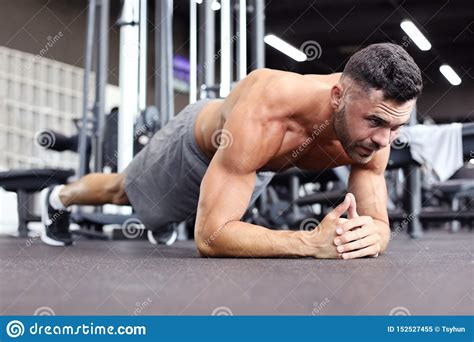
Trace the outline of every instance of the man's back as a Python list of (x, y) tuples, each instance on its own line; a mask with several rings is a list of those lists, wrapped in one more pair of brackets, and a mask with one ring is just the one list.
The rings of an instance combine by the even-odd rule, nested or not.
[[(329, 105), (329, 93), (332, 86), (340, 80), (340, 74), (320, 75), (302, 75), (283, 71), (267, 69), (262, 69), (252, 73), (238, 84), (226, 99), (213, 101), (204, 107), (196, 120), (195, 133), (197, 142), (202, 151), (211, 159), (219, 147), (216, 143), (216, 134), (222, 134), (224, 139), (233, 139), (228, 132), (222, 130), (224, 125), (231, 115), (237, 115), (238, 111), (234, 110), (236, 106), (244, 108), (251, 112), (247, 120), (278, 121), (285, 130), (280, 146), (260, 170), (281, 171), (295, 166), (307, 169), (318, 169), (337, 166), (351, 162), (336, 138), (330, 131), (331, 113)], [(273, 97), (272, 108), (263, 108), (263, 104), (268, 105), (268, 97)]]

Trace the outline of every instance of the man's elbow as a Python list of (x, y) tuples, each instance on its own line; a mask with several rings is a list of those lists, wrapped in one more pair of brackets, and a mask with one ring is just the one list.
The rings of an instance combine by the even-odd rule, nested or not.
[(195, 230), (195, 243), (198, 251), (201, 257), (217, 257), (221, 256), (219, 245), (216, 241), (218, 234), (219, 230), (217, 229), (208, 228), (200, 227), (196, 225)]
[(195, 239), (196, 246), (199, 254), (202, 257), (215, 257), (217, 253), (216, 252), (216, 248), (215, 248), (208, 243), (207, 240), (203, 239)]

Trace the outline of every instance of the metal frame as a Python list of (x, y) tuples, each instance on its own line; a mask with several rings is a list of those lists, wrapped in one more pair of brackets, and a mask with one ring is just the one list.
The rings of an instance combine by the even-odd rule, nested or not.
[(87, 25), (84, 56), (84, 67), (83, 90), (82, 117), (82, 124), (79, 139), (79, 168), (78, 173), (79, 177), (85, 176), (88, 167), (86, 159), (87, 130), (89, 122), (89, 91), (90, 73), (92, 65), (92, 57), (94, 37), (95, 18), (96, 4), (96, 0), (89, 0)]
[(162, 128), (174, 115), (174, 97), (173, 74), (173, 61), (172, 59), (173, 53), (172, 30), (173, 0), (155, 0), (155, 27), (156, 25), (155, 37), (155, 104), (160, 113), (160, 123)]
[(135, 119), (139, 113), (138, 99), (139, 84), (138, 82), (139, 78), (140, 44), (139, 35), (140, 33), (138, 24), (140, 19), (139, 15), (140, 9), (139, 0), (124, 0), (123, 5), (121, 18), (119, 22), (120, 28), (120, 56), (119, 73), (120, 101), (118, 123), (118, 158), (117, 169), (120, 172), (126, 168), (133, 158), (133, 130)]
[(265, 67), (265, 46), (264, 42), (265, 28), (265, 16), (264, 12), (265, 8), (264, 0), (252, 0), (253, 10), (253, 15), (251, 21), (251, 37), (250, 41), (251, 45), (251, 60), (250, 69), (257, 69)]
[(231, 51), (231, 13), (230, 0), (221, 0), (221, 5), (220, 14), (221, 18), (220, 29), (221, 29), (220, 36), (220, 52), (221, 50), (220, 59), (220, 93), (219, 91), (220, 97), (225, 97), (229, 94), (231, 86), (232, 78), (232, 66), (231, 59), (232, 55)]
[[(412, 219), (408, 223), (408, 232), (412, 238), (419, 238), (423, 236), (423, 228), (419, 217), (422, 207), (421, 178), (421, 171), (419, 167), (411, 165), (404, 169), (407, 175), (407, 188), (405, 200), (405, 209), (411, 213)], [(415, 104), (410, 117), (410, 125), (414, 125), (417, 124), (417, 109)]]
[(237, 74), (238, 80), (245, 78), (247, 74), (247, 4), (246, 0), (239, 0), (238, 13), (238, 17), (237, 34), (238, 38), (237, 53)]
[(146, 101), (147, 97), (147, 51), (148, 53), (147, 45), (148, 41), (147, 40), (147, 13), (147, 0), (140, 0), (139, 23), (139, 57), (138, 68), (139, 72), (138, 95), (138, 108), (140, 112), (145, 111), (147, 105)]
[(197, 6), (196, 1), (190, 0), (190, 24), (189, 29), (190, 41), (190, 66), (189, 99), (189, 103), (194, 103), (197, 99), (197, 37)]
[(94, 172), (102, 172), (103, 166), (103, 148), (104, 132), (105, 110), (105, 92), (107, 84), (108, 68), (108, 56), (109, 34), (109, 0), (100, 0), (97, 7), (98, 13), (97, 19), (99, 19), (97, 37), (96, 41), (97, 47), (96, 82), (96, 97), (94, 107), (95, 126), (94, 135), (95, 139), (94, 160)]
[[(190, 104), (197, 100), (197, 89), (200, 89), (199, 98), (205, 98), (226, 97), (237, 82), (246, 77), (249, 70), (263, 68), (265, 64), (264, 39), (264, 0), (222, 0), (220, 11), (220, 50), (215, 54), (215, 12), (211, 9), (212, 1), (203, 1), (198, 9), (195, 0), (190, 0), (190, 62), (191, 66), (190, 77)], [(215, 63), (219, 58), (220, 76), (219, 82), (215, 82)], [(248, 48), (250, 48), (251, 56), (248, 61)], [(233, 44), (237, 41), (236, 48), (234, 51)], [(234, 64), (236, 64), (236, 73), (234, 76)], [(250, 19), (247, 18), (248, 13), (252, 13)], [(234, 24), (236, 32), (233, 36)], [(250, 37), (250, 45), (247, 46)], [(248, 35), (248, 26), (250, 31)]]
[(216, 58), (215, 49), (215, 12), (211, 8), (211, 1), (205, 1), (203, 6), (204, 10), (204, 37), (205, 35), (204, 44), (204, 56), (205, 64), (203, 64), (204, 70), (203, 84), (206, 86), (210, 86), (215, 84), (215, 62)]
[[(108, 64), (109, 20), (109, 0), (90, 0), (89, 3), (84, 57), (83, 97), (81, 127), (79, 138), (79, 162), (78, 175), (82, 178), (89, 170), (89, 160), (87, 150), (89, 130), (90, 126), (92, 126), (90, 134), (92, 139), (94, 162), (93, 170), (101, 173), (103, 165), (103, 157), (102, 153), (104, 122), (105, 114), (105, 88), (107, 84)], [(90, 98), (90, 80), (91, 72), (93, 65), (95, 68), (95, 97), (92, 109), (89, 108)], [(95, 60), (93, 60), (94, 48), (97, 51)], [(92, 117), (89, 116), (92, 111)]]

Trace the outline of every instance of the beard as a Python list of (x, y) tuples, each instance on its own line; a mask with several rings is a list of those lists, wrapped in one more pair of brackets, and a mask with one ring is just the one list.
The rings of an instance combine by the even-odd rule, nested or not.
[(362, 146), (364, 145), (359, 145), (351, 138), (349, 129), (347, 121), (347, 117), (345, 109), (345, 105), (342, 109), (334, 113), (333, 120), (333, 124), (336, 136), (340, 142), (344, 150), (351, 160), (357, 163), (361, 164), (365, 164), (372, 159), (372, 155), (367, 156), (363, 156), (358, 153), (356, 149), (358, 146)]

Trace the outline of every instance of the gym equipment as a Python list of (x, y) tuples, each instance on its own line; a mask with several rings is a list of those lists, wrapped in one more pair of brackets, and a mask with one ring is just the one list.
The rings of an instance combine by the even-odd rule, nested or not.
[(173, 0), (163, 0), (161, 1), (155, 0), (155, 24), (156, 28), (155, 35), (155, 68), (156, 72), (155, 77), (155, 105), (159, 110), (161, 117), (161, 128), (174, 116), (174, 104), (173, 67), (173, 61), (172, 57), (173, 51), (172, 29), (173, 7)]
[[(464, 213), (461, 208), (470, 208), (470, 213), (474, 212), (474, 206), (471, 199), (474, 198), (474, 169), (463, 168), (461, 169), (447, 181), (433, 184), (432, 188), (436, 190), (435, 195), (439, 198), (440, 202), (447, 203), (453, 213), (458, 213), (458, 217), (462, 217)], [(456, 232), (460, 230), (462, 221), (455, 216), (451, 222), (451, 231)], [(473, 220), (471, 217), (471, 223)]]
[[(27, 226), (29, 222), (35, 222), (40, 221), (40, 217), (31, 213), (32, 196), (38, 192), (49, 186), (67, 183), (68, 179), (75, 175), (75, 171), (71, 169), (32, 169), (28, 170), (12, 170), (5, 172), (0, 172), (0, 186), (5, 190), (17, 193), (18, 227), (18, 232), (20, 237), (24, 237), (28, 236), (28, 230)], [(75, 135), (68, 137), (59, 133), (49, 130), (36, 133), (37, 144), (51, 150), (60, 152), (65, 151), (69, 151), (78, 152), (79, 142), (79, 135)], [(91, 138), (87, 136), (85, 150), (85, 157), (87, 167), (91, 156)], [(75, 121), (76, 126), (78, 129), (78, 121)], [(50, 142), (45, 145), (43, 140)]]
[[(196, 69), (197, 63), (197, 12), (196, 8), (197, 6), (196, 2), (191, 0), (189, 3), (190, 5), (190, 21), (189, 32), (190, 38), (189, 42), (190, 46), (189, 48), (190, 60), (190, 72), (189, 95), (189, 103), (194, 103), (197, 99), (197, 67)], [(205, 8), (211, 6), (205, 0), (204, 4)], [(214, 21), (212, 19), (212, 26), (214, 25)]]
[(156, 132), (161, 128), (160, 118), (158, 110), (155, 106), (148, 106), (140, 115), (137, 119), (135, 126), (134, 137), (134, 155), (140, 152), (143, 147), (147, 144), (154, 134)]
[[(51, 143), (46, 145), (46, 148), (60, 152), (69, 150), (70, 151), (78, 151), (79, 135), (76, 135), (69, 137), (54, 131), (49, 130), (39, 131), (36, 135), (38, 146), (43, 146), (42, 140), (47, 138), (50, 139)], [(90, 148), (90, 139), (89, 141), (89, 150)]]
[(220, 21), (220, 47), (221, 45), (220, 56), (221, 60), (220, 67), (220, 97), (224, 98), (228, 95), (231, 89), (230, 84), (233, 78), (233, 65), (231, 61), (231, 58), (233, 39), (231, 40), (232, 35), (231, 18), (231, 11), (230, 0), (221, 0)]
[[(411, 158), (409, 146), (404, 146), (403, 148), (397, 149), (391, 149), (390, 157), (387, 169), (394, 169), (403, 167), (409, 165), (420, 166), (417, 162)], [(463, 149), (463, 154), (465, 162), (472, 158), (471, 152), (474, 151), (474, 123), (463, 123), (462, 127)]]
[[(134, 153), (138, 153), (156, 131), (168, 122), (174, 115), (172, 65), (172, 1), (156, 1), (156, 21), (165, 25), (157, 25), (155, 61), (156, 69), (164, 71), (155, 77), (157, 87), (156, 106), (146, 106), (147, 0), (124, 0), (121, 17), (117, 23), (121, 33), (120, 56), (120, 87), (122, 95), (119, 109), (115, 108), (109, 115), (105, 116), (105, 87), (107, 83), (107, 73), (109, 18), (109, 0), (89, 0), (87, 25), (84, 56), (84, 93), (82, 118), (74, 121), (80, 133), (72, 137), (66, 137), (57, 132), (47, 131), (55, 143), (47, 148), (58, 151), (72, 150), (79, 153), (80, 159), (76, 175), (81, 177), (90, 172), (103, 172), (106, 165), (111, 172), (122, 171), (131, 160)], [(49, 185), (66, 183), (67, 178), (73, 175), (72, 170), (43, 170), (41, 174), (52, 175), (50, 180), (40, 185), (30, 178), (32, 185), (24, 180), (41, 173), (37, 169), (20, 173), (4, 173), (0, 179), (0, 183), (18, 192), (20, 204), (28, 200), (23, 193), (33, 193)], [(71, 216), (72, 220), (83, 228), (74, 232), (98, 238), (107, 238), (102, 233), (102, 227), (107, 224), (116, 224), (121, 225), (128, 219), (137, 218), (125, 207), (121, 215), (103, 213), (100, 206), (96, 207), (92, 213), (86, 212), (79, 206)], [(24, 213), (19, 211), (21, 234), (25, 235), (27, 221), (32, 221)], [(90, 84), (92, 68), (95, 72), (94, 97), (93, 104), (90, 109)], [(44, 180), (41, 176), (37, 179)]]
[[(266, 227), (275, 227), (275, 229), (282, 229), (284, 228), (297, 229), (301, 222), (310, 217), (315, 218), (320, 221), (324, 218), (324, 212), (332, 207), (344, 198), (347, 187), (347, 177), (344, 168), (339, 168), (317, 171), (306, 171), (295, 168), (288, 169), (284, 172), (276, 174), (258, 201), (254, 208), (250, 208), (245, 218), (256, 224), (261, 219), (268, 223)], [(299, 195), (300, 186), (306, 184), (316, 182), (320, 184), (319, 192), (302, 196)], [(319, 213), (315, 212), (312, 207), (315, 204), (321, 205), (321, 209)]]
[[(105, 92), (105, 87), (107, 83), (108, 60), (109, 0), (89, 0), (87, 30), (86, 35), (84, 61), (84, 78), (82, 123), (79, 138), (79, 152), (80, 160), (78, 174), (81, 177), (87, 173), (86, 148), (88, 136), (90, 135), (92, 139), (94, 162), (93, 170), (96, 172), (101, 172), (103, 167), (103, 157), (102, 152), (104, 120)], [(96, 58), (95, 100), (91, 111), (94, 118), (89, 118), (89, 89), (94, 44), (97, 51)], [(98, 29), (96, 30), (96, 22), (98, 22)], [(88, 131), (91, 126), (91, 132)]]
[[(108, 125), (104, 126), (105, 119), (103, 110), (107, 68), (103, 59), (108, 50), (99, 43), (96, 64), (99, 82), (96, 82), (96, 95), (92, 121), (92, 132), (81, 131), (81, 137), (92, 135), (94, 142), (94, 172), (102, 172), (104, 164), (104, 152), (108, 157), (107, 162), (113, 171), (122, 171), (132, 159), (134, 153), (141, 149), (151, 135), (170, 119), (174, 110), (172, 93), (173, 89), (171, 73), (171, 54), (172, 50), (170, 21), (172, 1), (156, 2), (157, 16), (155, 20), (160, 23), (163, 16), (166, 25), (159, 25), (160, 29), (155, 36), (158, 42), (155, 54), (155, 63), (168, 73), (155, 76), (155, 82), (161, 87), (156, 100), (161, 109), (160, 114), (155, 107), (146, 107), (146, 79), (147, 25), (147, 1), (125, 0), (123, 3), (121, 16), (117, 23), (120, 28), (120, 76), (121, 102), (118, 111), (113, 111), (108, 118)], [(71, 215), (73, 221), (86, 228), (81, 233), (103, 238), (100, 232), (103, 225), (110, 224), (122, 225), (127, 219), (134, 218), (130, 209), (122, 208), (122, 215), (102, 213), (102, 207), (96, 207), (95, 213), (86, 213), (79, 209)], [(88, 26), (85, 51), (86, 61), (85, 85), (89, 76), (91, 61), (93, 54), (93, 41), (99, 38), (94, 34), (96, 21), (101, 29), (108, 24), (108, 1), (89, 0)], [(88, 110), (85, 102), (83, 113), (83, 128), (89, 124)], [(95, 5), (99, 6), (98, 14), (91, 8)], [(110, 141), (103, 146), (106, 135)], [(102, 34), (100, 40), (104, 41)]]
[[(190, 93), (190, 100), (195, 99), (196, 95), (194, 94), (198, 83), (201, 85), (200, 90), (200, 98), (214, 98), (219, 95), (210, 96), (202, 91), (209, 85), (215, 84), (215, 17), (215, 11), (213, 11), (211, 7), (212, 3), (208, 1), (204, 1), (198, 8), (198, 19), (200, 26), (204, 28), (199, 31), (199, 45), (203, 47), (198, 52), (198, 62), (192, 73), (190, 73), (191, 78), (190, 81), (195, 79), (197, 75), (197, 83), (190, 84), (190, 92), (193, 91), (193, 94)], [(195, 60), (194, 52), (198, 50), (196, 44), (190, 45), (190, 60)], [(191, 22), (190, 29), (195, 28), (193, 18), (193, 12), (190, 12), (190, 18)], [(190, 31), (190, 42), (194, 42), (192, 33)]]
[[(405, 194), (405, 198), (404, 209), (411, 213), (418, 213), (421, 209), (421, 172), (418, 167), (410, 164), (406, 166), (406, 173), (408, 176), (406, 187), (409, 189)], [(422, 236), (422, 227), (418, 215), (414, 215), (408, 223), (408, 233), (414, 238), (418, 238)], [(410, 116), (410, 125), (415, 125), (417, 122), (417, 108), (415, 104), (412, 112)]]
[[(198, 6), (194, 0), (190, 0), (190, 95), (189, 100), (191, 104), (197, 100), (199, 88), (199, 99), (225, 97), (236, 84), (247, 75), (248, 71), (264, 67), (264, 0), (239, 0), (234, 2), (229, 0), (221, 1), (220, 16), (220, 50), (215, 54), (215, 11), (211, 10), (212, 1), (204, 1)], [(218, 58), (220, 62), (220, 82), (215, 81), (215, 65)], [(250, 60), (247, 64), (247, 44), (250, 44)], [(250, 33), (250, 42), (248, 42), (247, 29)], [(233, 67), (236, 63), (236, 75), (234, 75)], [(198, 42), (203, 48), (198, 51)], [(234, 25), (237, 31), (233, 34)], [(246, 18), (250, 13), (250, 20)], [(233, 46), (236, 41), (235, 52)], [(199, 37), (195, 32), (199, 32)]]
[(264, 42), (265, 28), (264, 30), (265, 22), (265, 5), (264, 0), (251, 0), (250, 3), (250, 9), (252, 16), (250, 21), (251, 27), (251, 37), (250, 41), (251, 45), (251, 58), (250, 69), (254, 70), (255, 69), (263, 68), (265, 65), (265, 49)]
[(20, 237), (28, 237), (28, 232), (27, 223), (32, 222), (41, 221), (40, 217), (31, 213), (32, 195), (51, 185), (65, 184), (69, 178), (74, 175), (74, 170), (48, 169), (33, 169), (29, 170), (15, 170), (4, 172), (0, 172), (0, 186), (5, 190), (17, 193), (18, 227), (18, 232)]
[[(421, 186), (421, 175), (419, 174), (418, 165), (411, 157), (408, 145), (401, 149), (392, 149), (388, 166), (388, 169), (400, 168), (404, 168), (404, 173), (409, 175), (408, 184), (410, 190), (406, 192), (403, 211), (411, 213), (408, 221), (409, 233), (414, 237), (420, 237), (422, 233), (420, 219), (426, 222), (437, 221), (449, 221), (454, 214), (450, 211), (444, 210), (439, 210), (435, 212), (426, 212), (422, 209)], [(472, 157), (471, 154), (474, 149), (474, 124), (470, 123), (465, 123), (462, 128), (463, 146), (463, 152), (464, 160), (467, 161)], [(454, 192), (461, 191), (464, 183), (455, 183), (451, 182)], [(391, 220), (396, 221), (400, 221), (400, 213), (394, 212), (389, 214)], [(459, 217), (468, 220), (472, 220), (472, 212), (466, 214), (458, 213)], [(416, 172), (410, 169), (414, 167), (417, 168)], [(441, 186), (441, 182), (437, 186)]]
[[(49, 149), (54, 151), (61, 152), (66, 151), (79, 152), (80, 134), (78, 134), (68, 137), (60, 133), (50, 130), (45, 130), (37, 133), (36, 138), (36, 142), (39, 146), (43, 146), (45, 149)], [(85, 170), (88, 174), (90, 172), (89, 167), (91, 157), (92, 149), (92, 140), (90, 136), (87, 136), (85, 146)], [(74, 121), (76, 128), (80, 131), (80, 120), (75, 119)], [(43, 144), (42, 139), (47, 139), (53, 143), (50, 144)]]
[[(155, 56), (155, 65), (160, 65), (164, 72), (155, 78), (158, 90), (156, 100), (161, 109), (160, 113), (155, 106), (146, 106), (147, 0), (124, 0), (121, 18), (117, 23), (120, 28), (121, 37), (120, 50), (120, 76), (121, 102), (118, 110), (114, 110), (106, 117), (104, 112), (105, 96), (105, 87), (107, 83), (108, 27), (109, 5), (108, 0), (89, 0), (88, 20), (85, 49), (84, 93), (89, 95), (89, 83), (92, 66), (94, 63), (96, 76), (94, 105), (90, 111), (88, 107), (89, 99), (85, 96), (83, 106), (83, 113), (80, 127), (79, 144), (80, 162), (78, 175), (83, 176), (89, 172), (89, 163), (91, 155), (86, 153), (88, 138), (92, 142), (93, 172), (103, 172), (105, 165), (112, 171), (121, 171), (126, 167), (136, 153), (147, 143), (148, 139), (172, 117), (174, 111), (172, 73), (172, 36), (171, 31), (172, 1), (156, 1), (157, 16), (155, 20), (159, 22), (165, 21), (155, 36), (157, 41)], [(131, 212), (131, 208), (121, 208), (122, 215), (102, 213), (102, 207), (97, 206), (93, 213), (84, 212), (80, 206), (71, 216), (72, 220), (83, 228), (77, 233), (98, 238), (107, 238), (101, 233), (103, 225), (110, 224), (122, 225), (129, 219), (137, 218)], [(96, 62), (91, 60), (96, 55)]]
[(105, 118), (105, 123), (103, 133), (104, 136), (103, 139), (102, 151), (103, 155), (103, 167), (108, 169), (112, 172), (117, 172), (118, 160), (117, 161), (118, 139), (118, 108), (116, 107), (111, 110), (111, 111)]

